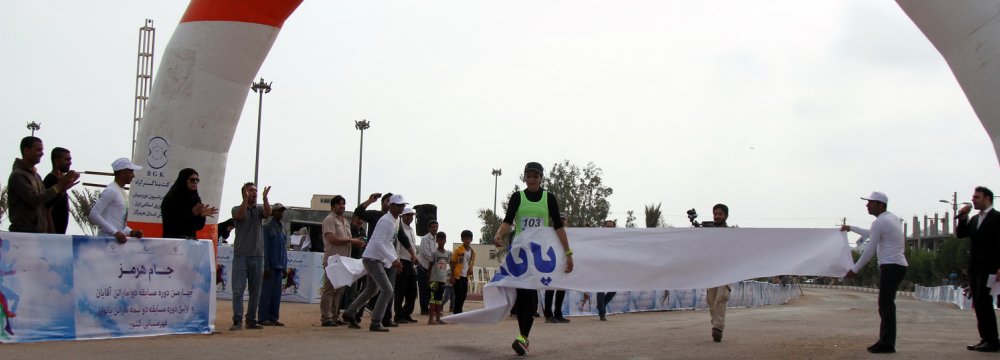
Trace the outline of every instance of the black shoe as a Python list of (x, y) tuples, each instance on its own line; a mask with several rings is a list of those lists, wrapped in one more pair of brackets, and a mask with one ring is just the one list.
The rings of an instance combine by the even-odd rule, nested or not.
[(413, 318), (408, 316), (409, 317), (404, 318), (403, 320), (408, 323), (417, 323), (418, 321), (414, 319)]
[(259, 325), (264, 326), (275, 326), (275, 323), (271, 321), (267, 320), (260, 322)]
[(884, 353), (895, 353), (895, 351), (894, 347), (885, 346), (880, 344), (879, 346), (868, 349), (868, 352), (875, 354)]
[(335, 326), (349, 325), (348, 324), (348, 323), (344, 321), (337, 319), (332, 321), (336, 324)]
[(556, 321), (554, 322), (559, 323), (568, 323), (572, 322), (568, 319), (564, 317), (558, 317), (553, 319)]
[(382, 326), (377, 324), (374, 324), (369, 327), (369, 331), (374, 332), (389, 332), (389, 330)]
[(273, 321), (273, 326), (276, 326), (281, 327), (285, 326), (285, 324), (280, 322), (281, 321)]
[(244, 327), (247, 329), (257, 329), (255, 330), (263, 329), (264, 327), (256, 323), (247, 322), (246, 326)]
[[(872, 345), (868, 347), (867, 348), (868, 351), (872, 351), (870, 350), (877, 348), (881, 346), (881, 342), (877, 342)], [(972, 350), (971, 348), (970, 350)]]
[(331, 320), (327, 320), (322, 322), (321, 326), (326, 327), (335, 327), (339, 326), (335, 321)]
[[(238, 331), (242, 330), (242, 323), (240, 322), (234, 322), (234, 323), (230, 328), (229, 330), (232, 331)], [(975, 349), (971, 349), (969, 350), (973, 350)]]
[(545, 323), (557, 323), (556, 319), (551, 317), (546, 317), (545, 319)]
[(606, 316), (602, 314), (603, 315), (599, 315), (600, 322), (601, 321), (607, 321), (607, 320)]
[(986, 343), (987, 344), (980, 345), (975, 348), (975, 351), (980, 352), (996, 352), (1000, 351), (1000, 344), (996, 344)]
[(399, 326), (398, 323), (394, 322), (382, 322), (381, 325), (383, 327), (390, 328)]
[(361, 328), (356, 319), (354, 314), (350, 314), (346, 312), (341, 316), (343, 320), (348, 323), (348, 327), (352, 329), (359, 329)]
[(720, 329), (712, 328), (712, 337), (714, 342), (721, 342), (723, 333), (724, 332)]
[(968, 345), (966, 346), (967, 350), (974, 351), (975, 351), (977, 347), (984, 345), (988, 344), (987, 343), (985, 340), (981, 340), (978, 344), (970, 345)]

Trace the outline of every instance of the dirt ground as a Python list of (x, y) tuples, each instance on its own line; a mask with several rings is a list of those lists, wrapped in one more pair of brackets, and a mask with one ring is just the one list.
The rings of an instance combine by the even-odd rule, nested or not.
[[(723, 343), (711, 342), (708, 311), (678, 311), (613, 315), (604, 323), (593, 317), (573, 317), (570, 324), (548, 324), (537, 320), (532, 331), (529, 358), (615, 359), (852, 359), (870, 357), (892, 357), (912, 359), (997, 358), (996, 354), (984, 354), (967, 351), (964, 345), (978, 342), (974, 314), (949, 304), (925, 302), (906, 297), (897, 299), (899, 330), (896, 355), (870, 355), (864, 349), (876, 340), (879, 322), (876, 310), (876, 294), (830, 289), (804, 289), (805, 296), (786, 305), (746, 309), (730, 309)], [(282, 304), (282, 319), (288, 326), (230, 332), (231, 310), (229, 301), (219, 301), (215, 333), (210, 335), (181, 335), (144, 338), (0, 345), (0, 359), (106, 359), (138, 357), (144, 359), (316, 359), (325, 358), (348, 359), (516, 359), (509, 345), (517, 330), (516, 320), (511, 318), (499, 324), (475, 327), (460, 325), (427, 326), (423, 323), (404, 325), (387, 333), (375, 333), (343, 327), (327, 328), (319, 327), (318, 304)], [(482, 303), (471, 303), (468, 308), (479, 308)]]

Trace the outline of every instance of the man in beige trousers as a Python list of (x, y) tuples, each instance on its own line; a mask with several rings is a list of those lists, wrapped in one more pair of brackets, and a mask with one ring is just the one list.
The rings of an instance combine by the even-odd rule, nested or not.
[[(730, 287), (727, 285), (707, 289), (706, 300), (710, 311), (712, 328), (711, 334), (714, 342), (721, 342), (725, 323), (726, 308), (730, 293)], [(714, 227), (727, 227), (728, 207), (723, 204), (716, 204), (713, 208), (713, 213)]]

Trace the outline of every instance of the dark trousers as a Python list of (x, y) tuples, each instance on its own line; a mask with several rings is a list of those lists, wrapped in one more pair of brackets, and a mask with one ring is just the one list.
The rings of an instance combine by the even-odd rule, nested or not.
[(402, 270), (398, 275), (396, 281), (394, 305), (395, 317), (396, 320), (403, 319), (410, 319), (415, 307), (414, 301), (416, 300), (417, 287), (416, 278), (416, 274), (414, 270), (412, 261), (406, 260), (401, 260)]
[(990, 289), (986, 285), (988, 277), (991, 273), (987, 272), (977, 272), (970, 275), (970, 288), (974, 309), (976, 315), (978, 330), (982, 340), (992, 344), (1000, 344), (1000, 339), (998, 339), (998, 332), (996, 316), (994, 309), (993, 298), (990, 294)]
[(598, 292), (596, 296), (597, 297), (596, 301), (596, 305), (598, 312), (600, 316), (606, 315), (606, 308), (607, 304), (611, 302), (615, 296), (617, 292), (608, 292), (606, 293)]
[(538, 301), (538, 292), (534, 289), (522, 289), (518, 288), (516, 291), (516, 298), (513, 310), (517, 317), (520, 334), (521, 335), (526, 338), (528, 337), (532, 327), (534, 319), (534, 315), (537, 313)]
[(416, 271), (417, 283), (420, 311), (421, 314), (427, 314), (431, 295), (431, 291), (429, 287), (429, 271), (420, 266), (418, 266)]
[[(546, 290), (544, 294), (544, 306), (543, 311), (545, 318), (555, 318), (560, 319), (564, 317), (562, 311), (566, 291), (562, 290)], [(554, 298), (555, 302), (553, 305), (553, 299)]]
[(282, 291), (282, 273), (283, 269), (276, 269), (272, 268), (266, 270), (262, 279), (260, 307), (259, 305), (257, 319), (259, 322), (270, 321), (278, 321)]
[(453, 312), (454, 314), (458, 314), (463, 312), (463, 308), (466, 298), (468, 291), (468, 285), (469, 281), (468, 277), (463, 276), (455, 280), (453, 287), (454, 291)]
[(883, 346), (894, 348), (896, 337), (896, 308), (894, 302), (898, 288), (905, 277), (907, 266), (891, 264), (879, 265), (880, 273), (880, 277), (878, 303), (878, 310), (881, 320), (879, 342)]

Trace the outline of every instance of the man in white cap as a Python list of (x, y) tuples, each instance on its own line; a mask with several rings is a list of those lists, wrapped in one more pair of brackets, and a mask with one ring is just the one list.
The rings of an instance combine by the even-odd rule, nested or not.
[(99, 226), (99, 236), (114, 236), (119, 243), (123, 244), (127, 241), (127, 237), (142, 237), (142, 232), (138, 230), (132, 230), (126, 224), (129, 207), (128, 198), (123, 188), (134, 179), (134, 171), (143, 168), (134, 164), (128, 158), (118, 158), (112, 164), (114, 175), (114, 181), (108, 184), (91, 210), (89, 218), (93, 223)]
[(875, 191), (870, 196), (860, 198), (866, 200), (868, 213), (876, 217), (870, 230), (848, 225), (843, 225), (840, 231), (852, 231), (869, 239), (860, 258), (845, 277), (854, 277), (866, 264), (874, 256), (873, 252), (877, 252), (880, 275), (878, 305), (878, 309), (881, 320), (879, 341), (867, 348), (870, 353), (895, 353), (896, 325), (896, 310), (894, 302), (897, 290), (905, 276), (908, 264), (904, 255), (905, 244), (900, 219), (895, 215), (887, 211), (888, 198), (884, 193)]
[(389, 202), (389, 211), (379, 219), (368, 243), (362, 255), (362, 262), (367, 272), (367, 279), (369, 283), (364, 290), (350, 305), (342, 315), (342, 319), (348, 322), (350, 328), (360, 328), (355, 314), (379, 291), (379, 295), (372, 315), (372, 320), (369, 330), (375, 332), (388, 332), (389, 330), (381, 325), (381, 321), (390, 300), (393, 296), (393, 287), (385, 270), (391, 267), (400, 270), (402, 266), (393, 243), (399, 231), (399, 217), (407, 204), (401, 195), (397, 194), (390, 197)]

